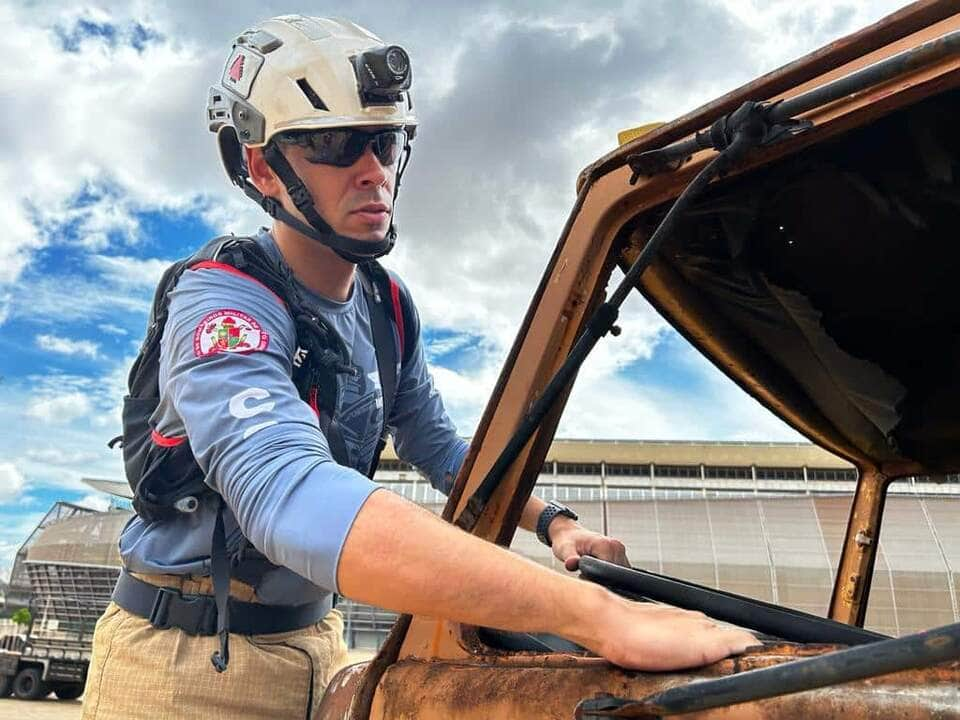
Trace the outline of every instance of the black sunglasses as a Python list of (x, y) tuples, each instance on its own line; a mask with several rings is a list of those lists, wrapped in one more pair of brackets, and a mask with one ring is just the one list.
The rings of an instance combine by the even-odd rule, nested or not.
[(391, 128), (372, 132), (354, 128), (334, 128), (320, 130), (286, 131), (275, 137), (279, 143), (296, 145), (306, 149), (305, 160), (315, 164), (325, 164), (341, 167), (348, 167), (354, 164), (364, 153), (368, 145), (372, 145), (374, 154), (382, 165), (390, 166), (397, 162), (408, 141), (408, 132), (402, 128)]

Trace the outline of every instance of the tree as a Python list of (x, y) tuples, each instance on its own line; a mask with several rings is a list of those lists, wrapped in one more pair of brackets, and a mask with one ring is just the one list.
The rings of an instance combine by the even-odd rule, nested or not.
[(13, 613), (11, 618), (13, 622), (19, 625), (30, 625), (32, 618), (30, 611), (26, 608), (22, 608)]

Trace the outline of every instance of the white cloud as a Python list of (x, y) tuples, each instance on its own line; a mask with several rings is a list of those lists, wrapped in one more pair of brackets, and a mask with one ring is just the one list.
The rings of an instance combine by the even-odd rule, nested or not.
[(753, 441), (798, 441), (804, 438), (776, 418), (710, 366), (705, 364), (700, 370), (702, 374), (693, 388), (677, 387), (667, 388), (651, 384), (642, 377), (606, 376), (575, 385), (558, 428), (557, 437), (607, 439), (663, 439), (668, 440), (713, 439)]
[(492, 364), (485, 364), (479, 371), (465, 372), (457, 372), (437, 365), (431, 369), (435, 384), (443, 399), (447, 411), (461, 435), (471, 435), (474, 431), (497, 379), (497, 367)]
[(16, 466), (8, 462), (2, 462), (0, 465), (0, 503), (12, 502), (18, 498), (22, 492), (25, 486), (25, 481), (23, 476)]
[[(117, 320), (121, 317), (142, 317), (144, 322), (149, 309), (152, 292), (143, 287), (122, 287), (110, 286), (101, 280), (75, 276), (56, 277), (48, 275), (36, 277), (32, 276), (17, 283), (18, 292), (10, 296), (7, 308), (9, 319), (24, 319), (48, 325), (55, 319), (59, 323), (75, 321), (103, 320), (108, 322)], [(68, 303), (63, 298), (70, 298)]]
[(838, 2), (834, 0), (807, 0), (803, 3), (783, 2), (763, 2), (759, 0), (717, 0), (718, 4), (733, 14), (744, 27), (752, 31), (747, 37), (759, 71), (767, 70), (810, 51), (825, 42), (836, 39), (901, 8), (905, 4), (900, 0), (871, 0), (867, 2)]
[(47, 465), (67, 467), (78, 467), (97, 460), (100, 455), (91, 451), (69, 451), (59, 448), (47, 447), (45, 448), (30, 448), (26, 450), (25, 457), (33, 461)]
[(32, 375), (21, 379), (7, 379), (0, 394), (0, 417), (13, 420), (0, 435), (0, 457), (15, 464), (32, 495), (43, 489), (59, 488), (72, 493), (90, 493), (90, 488), (81, 481), (86, 476), (123, 479), (121, 451), (108, 449), (107, 442), (121, 431), (120, 409), (125, 387), (125, 377), (132, 361), (130, 356), (121, 360), (105, 366), (100, 376), (87, 377), (62, 373)]
[(476, 344), (480, 338), (466, 333), (434, 339), (430, 341), (425, 341), (425, 352), (429, 361), (432, 361), (438, 358), (467, 349)]
[(88, 357), (94, 359), (99, 358), (99, 345), (93, 342), (86, 340), (79, 340), (53, 335), (44, 334), (36, 336), (36, 343), (39, 348), (51, 352), (72, 356), (76, 355)]
[(88, 396), (80, 392), (69, 392), (63, 394), (44, 397), (31, 400), (26, 408), (25, 413), (28, 418), (46, 423), (62, 425), (91, 414), (92, 406)]
[(126, 336), (129, 332), (126, 329), (110, 323), (99, 323), (98, 328), (103, 332), (112, 335)]
[(76, 501), (77, 505), (95, 510), (105, 511), (111, 508), (111, 501), (108, 495), (98, 492), (94, 492), (86, 495)]
[(147, 288), (152, 291), (157, 284), (164, 270), (171, 264), (171, 260), (164, 260), (153, 258), (138, 258), (127, 256), (116, 256), (94, 255), (90, 257), (89, 264), (100, 272), (101, 276), (108, 281), (116, 284)]
[[(0, 23), (17, 29), (7, 46), (3, 96), (6, 116), (15, 120), (7, 125), (4, 160), (0, 165), (0, 185), (7, 189), (0, 201), (6, 229), (0, 239), (0, 282), (13, 282), (26, 267), (34, 251), (48, 243), (71, 243), (91, 249), (106, 249), (114, 236), (123, 244), (135, 244), (141, 239), (141, 228), (134, 212), (145, 209), (174, 210), (192, 207), (196, 190), (216, 177), (215, 156), (203, 126), (196, 118), (206, 95), (204, 84), (214, 73), (215, 62), (191, 42), (156, 40), (135, 47), (132, 38), (136, 9), (78, 11), (65, 4), (45, 6), (42, 12), (7, 3), (0, 7)], [(77, 42), (72, 53), (63, 48), (63, 27), (70, 31), (79, 17), (112, 24), (118, 29), (119, 41), (90, 37)], [(208, 170), (194, 161), (204, 150), (211, 154)]]
[(79, 201), (73, 197), (48, 207), (34, 206), (34, 210), (45, 235), (54, 236), (54, 240), (76, 245), (92, 251), (103, 250), (111, 244), (111, 236), (117, 236), (124, 244), (135, 244), (140, 238), (140, 226), (129, 199), (117, 197), (108, 190), (95, 189), (96, 199)]

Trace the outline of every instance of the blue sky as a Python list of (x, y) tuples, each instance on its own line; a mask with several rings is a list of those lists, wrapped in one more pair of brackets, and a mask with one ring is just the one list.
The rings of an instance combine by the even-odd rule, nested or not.
[[(215, 234), (252, 232), (267, 219), (224, 178), (202, 116), (208, 87), (219, 75), (233, 36), (263, 17), (303, 9), (274, 2), (234, 2), (228, 17), (207, 4), (120, 2), (17, 4), (0, 1), (0, 21), (11, 29), (0, 93), (5, 110), (6, 152), (0, 158), (0, 210), (8, 222), (0, 243), (0, 575), (33, 523), (58, 498), (101, 506), (107, 501), (81, 484), (84, 475), (121, 479), (119, 456), (105, 445), (119, 430), (118, 410), (127, 371), (141, 337), (154, 284), (163, 268)], [(420, 308), (428, 357), (451, 414), (463, 434), (471, 433), (571, 206), (578, 170), (615, 146), (618, 129), (668, 119), (886, 13), (898, 3), (758, 2), (747, 0), (649, 0), (622, 3), (437, 3), (425, 13), (424, 3), (333, 3), (324, 11), (353, 18), (412, 53), (420, 129), (398, 208), (400, 243), (388, 263), (404, 276)], [(583, 369), (559, 430), (564, 437), (793, 440), (798, 437), (704, 362), (637, 297), (623, 309), (623, 335), (601, 345)]]

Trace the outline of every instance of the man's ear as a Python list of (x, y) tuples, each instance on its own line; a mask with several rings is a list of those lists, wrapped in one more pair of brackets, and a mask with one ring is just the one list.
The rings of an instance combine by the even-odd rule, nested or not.
[(283, 186), (280, 180), (269, 166), (264, 157), (262, 148), (243, 146), (244, 157), (251, 181), (260, 192), (266, 196), (281, 197)]

